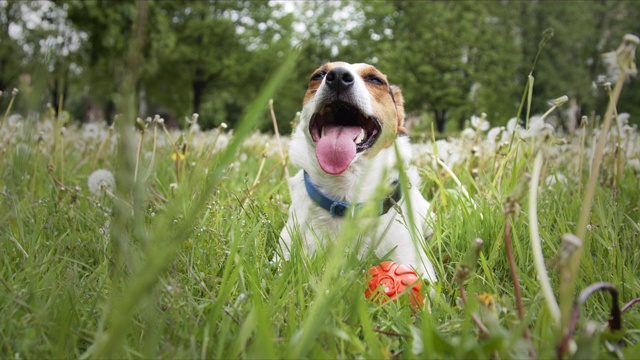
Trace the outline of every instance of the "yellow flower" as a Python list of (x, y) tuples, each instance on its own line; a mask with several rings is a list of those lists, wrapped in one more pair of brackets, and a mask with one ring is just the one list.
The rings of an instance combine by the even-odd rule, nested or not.
[(174, 153), (173, 152), (171, 156), (172, 160), (180, 159), (178, 160), (185, 160), (186, 157), (185, 154), (181, 153), (178, 154)]
[(476, 295), (477, 300), (489, 310), (493, 313), (497, 313), (495, 299), (494, 295), (493, 295), (486, 293), (481, 293), (483, 294)]

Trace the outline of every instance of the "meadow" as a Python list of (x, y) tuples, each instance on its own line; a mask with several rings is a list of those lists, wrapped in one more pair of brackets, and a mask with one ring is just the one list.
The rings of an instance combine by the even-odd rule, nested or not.
[(11, 113), (11, 103), (20, 92), (5, 96), (1, 129), (0, 186), (1, 290), (0, 358), (465, 358), (636, 357), (640, 340), (640, 313), (633, 303), (640, 296), (639, 233), (640, 132), (615, 105), (625, 77), (610, 85), (611, 102), (607, 113), (584, 117), (575, 132), (564, 133), (550, 123), (567, 99), (558, 97), (545, 114), (529, 115), (533, 77), (523, 96), (521, 118), (493, 128), (485, 115), (473, 116), (462, 133), (438, 140), (432, 132), (414, 134), (413, 161), (422, 175), (421, 189), (434, 211), (433, 235), (426, 246), (441, 281), (423, 286), (428, 305), (416, 311), (405, 297), (379, 304), (364, 297), (369, 268), (383, 260), (369, 256), (362, 259), (347, 250), (349, 242), (368, 229), (363, 218), (347, 218), (349, 224), (331, 247), (310, 256), (294, 245), (291, 261), (274, 260), (279, 233), (284, 225), (290, 201), (285, 171), (287, 138), (254, 132), (293, 59), (289, 59), (265, 86), (233, 131), (224, 125), (209, 131), (200, 131), (197, 114), (185, 120), (183, 130), (167, 129), (161, 117), (141, 119), (128, 107), (112, 123), (77, 124), (53, 104), (41, 112), (22, 116)]

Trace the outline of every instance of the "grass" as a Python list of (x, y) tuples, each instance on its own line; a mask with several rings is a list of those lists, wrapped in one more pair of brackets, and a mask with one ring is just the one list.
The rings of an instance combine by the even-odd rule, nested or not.
[[(353, 219), (331, 247), (311, 257), (294, 244), (290, 261), (274, 261), (279, 234), (286, 220), (289, 194), (276, 138), (251, 132), (294, 57), (290, 57), (259, 97), (233, 135), (222, 128), (207, 132), (185, 130), (165, 135), (160, 121), (148, 121), (144, 138), (130, 115), (119, 118), (114, 131), (102, 123), (81, 127), (64, 122), (52, 112), (21, 120), (4, 117), (1, 124), (0, 267), (1, 358), (301, 358), (354, 358), (490, 358), (555, 357), (563, 332), (545, 306), (531, 248), (527, 180), (539, 151), (546, 151), (536, 201), (541, 246), (553, 291), (558, 295), (560, 273), (568, 267), (563, 234), (574, 233), (583, 205), (594, 134), (593, 122), (574, 134), (523, 137), (524, 131), (505, 138), (509, 146), (495, 146), (484, 131), (474, 130), (474, 139), (452, 138), (445, 143), (460, 159), (434, 164), (434, 143), (414, 144), (415, 163), (423, 176), (422, 190), (437, 214), (428, 248), (440, 281), (431, 288), (430, 310), (414, 311), (406, 298), (379, 304), (364, 298), (368, 268), (380, 261), (370, 256), (360, 259), (346, 247), (368, 223), (363, 219)], [(639, 171), (630, 161), (640, 157), (640, 133), (626, 129), (624, 165), (613, 134), (607, 143), (587, 227), (587, 243), (574, 284), (578, 291), (603, 280), (617, 287), (622, 305), (640, 296), (640, 239)], [(611, 297), (603, 292), (590, 297), (583, 305), (574, 338), (579, 357), (635, 357), (640, 343), (640, 313), (633, 306), (622, 315), (622, 329), (615, 332), (603, 326), (610, 317)], [(515, 268), (522, 288), (523, 321), (520, 317), (505, 246), (505, 229), (509, 218)], [(99, 167), (115, 173), (115, 187), (93, 194), (87, 187), (88, 176)], [(476, 238), (484, 240), (480, 252), (470, 251)], [(474, 318), (485, 326), (488, 333), (481, 335)], [(464, 276), (456, 275), (461, 268), (471, 271)], [(461, 288), (467, 293), (466, 302), (461, 300)], [(53, 129), (66, 128), (63, 136)], [(528, 329), (530, 341), (523, 334)]]

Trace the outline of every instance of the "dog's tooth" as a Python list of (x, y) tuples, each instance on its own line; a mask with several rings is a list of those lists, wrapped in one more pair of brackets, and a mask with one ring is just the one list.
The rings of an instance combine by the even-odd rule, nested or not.
[(357, 145), (358, 144), (362, 143), (365, 137), (365, 131), (362, 127), (361, 130), (361, 132), (359, 134), (355, 139), (354, 141)]
[(324, 137), (325, 135), (325, 129), (324, 125), (321, 129), (321, 137)]

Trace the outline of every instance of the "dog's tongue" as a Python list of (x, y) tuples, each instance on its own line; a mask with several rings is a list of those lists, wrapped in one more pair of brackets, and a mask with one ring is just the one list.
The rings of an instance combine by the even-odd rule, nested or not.
[(321, 167), (327, 174), (338, 175), (345, 171), (348, 167), (356, 154), (356, 145), (354, 141), (361, 131), (361, 127), (355, 126), (340, 126), (333, 125), (324, 127), (324, 134), (316, 145), (316, 156)]

